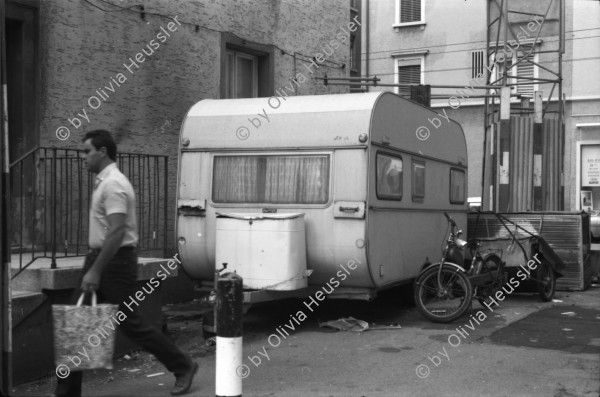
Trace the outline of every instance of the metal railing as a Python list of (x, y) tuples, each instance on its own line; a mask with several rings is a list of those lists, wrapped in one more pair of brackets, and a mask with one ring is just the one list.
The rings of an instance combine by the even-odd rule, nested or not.
[[(19, 266), (12, 279), (38, 259), (50, 257), (52, 270), (57, 267), (56, 258), (86, 255), (88, 248), (88, 217), (94, 177), (87, 169), (83, 150), (39, 147), (25, 154), (10, 165), (11, 187), (11, 247), (13, 256), (18, 255)], [(168, 173), (168, 156), (127, 153), (118, 153), (117, 160), (118, 168), (129, 178), (135, 191), (140, 253), (166, 256), (167, 243)]]

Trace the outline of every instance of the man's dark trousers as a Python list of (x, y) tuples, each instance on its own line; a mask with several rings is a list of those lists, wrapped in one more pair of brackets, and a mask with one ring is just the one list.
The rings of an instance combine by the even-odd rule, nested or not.
[[(106, 303), (119, 304), (119, 308), (127, 317), (119, 326), (122, 332), (129, 338), (156, 357), (166, 368), (177, 376), (181, 375), (188, 371), (192, 365), (191, 360), (175, 346), (173, 342), (157, 328), (144, 323), (137, 307), (130, 302), (136, 291), (135, 284), (137, 277), (137, 254), (134, 248), (122, 247), (105, 267), (102, 273), (99, 288), (96, 292), (99, 303)], [(72, 372), (66, 379), (57, 378), (56, 396), (81, 397), (82, 377), (82, 371), (75, 371), (71, 368)], [(88, 253), (85, 260), (83, 271), (78, 284), (71, 298), (71, 303), (75, 304), (81, 294), (80, 286), (84, 275), (91, 267), (97, 257), (97, 253)], [(124, 303), (129, 303), (131, 311)], [(89, 293), (85, 300), (89, 301)]]

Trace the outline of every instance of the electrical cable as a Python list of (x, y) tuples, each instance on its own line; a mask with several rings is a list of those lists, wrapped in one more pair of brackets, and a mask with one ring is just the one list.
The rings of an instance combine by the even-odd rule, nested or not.
[[(481, 40), (479, 41), (475, 41), (459, 43), (455, 43), (435, 45), (430, 45), (426, 47), (428, 48), (447, 47), (451, 46), (460, 45), (465, 45), (479, 43), (485, 43), (485, 40)], [(362, 55), (383, 53), (386, 52), (394, 52), (399, 50), (397, 48), (392, 50), (387, 50), (375, 51), (367, 53), (365, 52), (360, 54)], [(583, 29), (564, 32), (567, 33), (571, 33), (592, 30), (599, 30), (600, 27), (593, 28)], [(404, 48), (402, 49), (408, 51), (415, 50), (420, 50), (425, 48), (423, 47), (415, 47), (411, 48)], [(559, 40), (551, 40), (554, 42)], [(570, 40), (569, 38), (564, 40)], [(595, 35), (591, 37), (596, 37)], [(512, 39), (508, 41), (513, 41)]]
[[(425, 70), (421, 73), (433, 73), (450, 71), (471, 70), (471, 66), (466, 68), (457, 68), (439, 69), (435, 69)], [(565, 60), (564, 58), (563, 63), (570, 62), (582, 61), (591, 60), (595, 60), (600, 59), (600, 57), (590, 57), (586, 58), (566, 59)], [(397, 73), (375, 73), (376, 77), (383, 76), (393, 76)]]
[[(236, 34), (229, 31), (223, 31), (196, 24), (191, 22), (179, 21), (180, 23), (204, 29), (212, 32), (229, 34), (245, 42), (260, 45), (269, 45), (279, 50), (281, 53), (303, 61), (311, 62), (315, 62), (315, 58), (298, 52), (291, 53), (274, 44), (266, 44), (242, 38)], [(88, 0), (83, 0), (88, 4), (104, 12), (120, 12), (127, 11), (139, 14), (143, 13), (171, 20), (177, 22), (171, 17), (160, 13), (145, 11), (142, 4), (125, 7), (110, 2), (106, 0), (98, 0), (98, 1), (117, 8), (116, 10), (107, 10), (100, 7)], [(474, 42), (455, 43), (422, 47), (403, 49), (408, 51), (412, 50), (423, 49), (480, 43), (484, 43), (486, 41), (472, 41)], [(436, 54), (440, 54), (486, 50), (483, 48), (468, 48), (470, 49), (457, 50), (434, 52), (430, 52), (429, 55)], [(345, 64), (325, 59), (323, 63), (327, 62), (336, 66), (335, 67), (322, 64), (320, 66), (334, 69), (345, 69)], [(468, 67), (466, 68), (438, 69), (432, 70), (426, 70), (422, 73), (428, 73), (463, 70), (469, 70), (472, 68)], [(361, 53), (361, 55), (385, 53), (393, 52), (398, 50), (384, 50), (365, 53)], [(600, 36), (587, 36), (586, 37), (570, 38), (564, 40), (570, 41), (600, 37)], [(570, 62), (582, 60), (589, 60), (600, 59), (596, 57), (586, 58), (567, 60), (563, 60), (563, 62)], [(570, 33), (600, 29), (600, 27), (596, 28), (581, 29), (565, 32)], [(368, 61), (389, 60), (390, 56), (379, 58), (372, 58)], [(396, 73), (386, 73), (376, 75), (380, 76), (392, 76)], [(556, 42), (559, 40), (545, 40), (546, 43)], [(133, 10), (138, 7), (140, 10)]]
[[(454, 53), (458, 52), (481, 51), (488, 49), (486, 48), (471, 48), (469, 49), (455, 50), (435, 52), (428, 52), (427, 56), (428, 55), (439, 54)], [(600, 35), (596, 36), (590, 36), (575, 38), (565, 39), (565, 41), (571, 41), (591, 38), (595, 38), (600, 37)], [(375, 58), (370, 58), (369, 61), (382, 60), (388, 60), (392, 58), (391, 54), (390, 56)], [(551, 43), (558, 42), (558, 40), (545, 40), (544, 43)], [(414, 49), (419, 49), (423, 50), (428, 48), (421, 47)], [(436, 45), (431, 47), (437, 47)]]
[[(172, 21), (177, 22), (217, 33), (226, 33), (244, 42), (254, 44), (271, 46), (279, 50), (282, 55), (286, 55), (295, 58), (301, 58), (297, 55), (304, 57), (303, 61), (316, 62), (315, 57), (296, 52), (295, 54), (283, 49), (275, 44), (267, 44), (243, 38), (232, 32), (215, 29), (194, 23), (183, 21), (175, 21), (171, 16), (145, 10), (143, 5), (134, 5), (127, 7), (123, 7), (117, 4), (112, 3), (106, 0), (97, 0), (101, 2), (117, 8), (116, 10), (106, 10), (94, 4), (88, 0), (83, 0), (88, 4), (104, 12), (119, 12), (128, 11), (138, 14), (142, 14), (142, 13), (168, 19)], [(323, 62), (319, 62), (319, 66), (334, 69), (345, 69), (346, 64), (325, 59)], [(324, 63), (328, 63), (336, 66), (325, 65)], [(134, 10), (134, 8), (139, 8), (140, 10)]]

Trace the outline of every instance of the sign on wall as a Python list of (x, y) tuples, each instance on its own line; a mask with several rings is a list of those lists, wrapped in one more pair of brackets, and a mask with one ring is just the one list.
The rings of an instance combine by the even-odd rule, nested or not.
[(581, 187), (600, 187), (600, 145), (586, 145), (581, 147), (581, 160), (582, 180)]

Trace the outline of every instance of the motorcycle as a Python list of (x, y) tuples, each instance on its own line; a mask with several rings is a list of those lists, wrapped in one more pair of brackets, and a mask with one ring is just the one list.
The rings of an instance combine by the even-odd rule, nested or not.
[[(450, 230), (440, 262), (425, 268), (417, 278), (414, 285), (414, 298), (417, 308), (422, 315), (430, 321), (444, 323), (453, 321), (463, 315), (471, 306), (473, 297), (477, 298), (480, 304), (484, 305), (487, 299), (495, 294), (507, 281), (507, 274), (504, 263), (495, 251), (484, 253), (480, 252), (480, 243), (476, 240), (466, 241), (460, 238), (462, 231), (458, 229), (456, 223), (448, 214), (444, 213), (448, 221)], [(471, 261), (464, 261), (464, 252), (467, 248), (471, 250)]]

